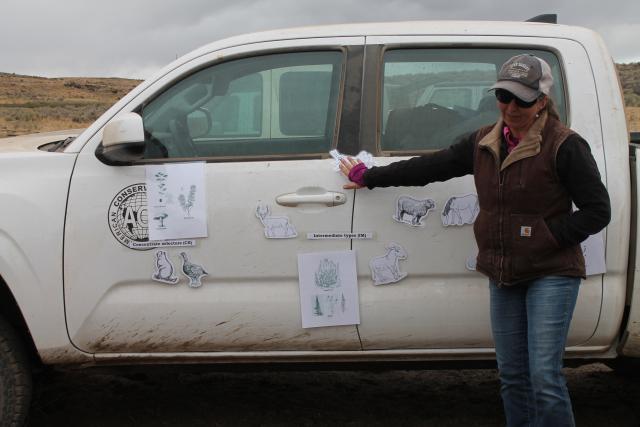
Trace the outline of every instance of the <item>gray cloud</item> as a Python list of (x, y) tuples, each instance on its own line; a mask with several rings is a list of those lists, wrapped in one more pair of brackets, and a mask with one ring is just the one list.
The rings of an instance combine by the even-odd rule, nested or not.
[(545, 12), (558, 13), (560, 23), (584, 26), (598, 31), (603, 37), (614, 59), (618, 62), (640, 61), (640, 49), (637, 43), (640, 27), (636, 19), (640, 14), (640, 3), (636, 0), (608, 1), (584, 0), (577, 5), (548, 0), (526, 3), (503, 0), (478, 0), (471, 2), (455, 0), (355, 0), (348, 2), (341, 0), (224, 0), (166, 0), (161, 2), (149, 0), (112, 0), (108, 2), (93, 0), (3, 0), (0, 29), (0, 71), (47, 76), (115, 76), (144, 78), (170, 61), (204, 44), (229, 36), (255, 31), (294, 26), (355, 22), (455, 19), (504, 20), (523, 20)]

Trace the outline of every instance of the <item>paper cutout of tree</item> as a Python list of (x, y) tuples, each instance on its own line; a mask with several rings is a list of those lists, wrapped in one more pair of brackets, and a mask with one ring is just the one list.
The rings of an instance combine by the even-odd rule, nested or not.
[(316, 316), (321, 316), (323, 315), (319, 301), (317, 294), (315, 297), (315, 302), (313, 310), (313, 314)]
[(160, 221), (160, 227), (162, 228), (166, 227), (164, 225), (164, 218), (165, 220), (168, 216), (168, 214), (166, 213), (162, 213), (152, 219)]
[(167, 187), (165, 183), (165, 182), (168, 177), (169, 176), (165, 173), (160, 171), (161, 172), (156, 173), (155, 175), (155, 179), (158, 184), (158, 193), (160, 197), (159, 201), (164, 203), (164, 199), (163, 199), (166, 194)]
[(343, 314), (346, 310), (346, 300), (343, 293), (341, 295), (341, 307)]
[(319, 265), (318, 269), (315, 274), (315, 283), (317, 287), (327, 290), (336, 288), (338, 284), (339, 276), (339, 265), (335, 263), (330, 260), (325, 258)]

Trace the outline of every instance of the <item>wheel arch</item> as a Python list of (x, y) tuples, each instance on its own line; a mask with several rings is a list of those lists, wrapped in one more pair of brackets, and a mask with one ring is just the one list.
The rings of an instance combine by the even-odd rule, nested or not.
[(41, 361), (29, 329), (22, 313), (9, 287), (2, 276), (0, 276), (0, 315), (11, 325), (22, 341), (32, 363), (40, 365)]

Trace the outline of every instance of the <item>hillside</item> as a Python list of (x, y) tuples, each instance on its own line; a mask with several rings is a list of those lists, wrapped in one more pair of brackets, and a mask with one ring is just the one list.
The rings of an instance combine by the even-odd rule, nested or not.
[(640, 62), (636, 63), (622, 64), (617, 64), (618, 71), (625, 98), (625, 102), (628, 107), (640, 107)]
[(0, 137), (53, 130), (86, 127), (141, 81), (116, 78), (47, 78), (0, 73)]
[[(141, 81), (117, 78), (47, 78), (19, 75), (0, 72), (0, 137), (55, 130), (86, 127)], [(617, 64), (624, 95), (630, 131), (640, 131), (640, 63)]]

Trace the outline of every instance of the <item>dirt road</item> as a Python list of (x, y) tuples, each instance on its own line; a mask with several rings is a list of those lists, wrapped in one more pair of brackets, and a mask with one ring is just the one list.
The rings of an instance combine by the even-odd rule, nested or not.
[[(491, 369), (370, 372), (337, 371), (315, 372), (247, 372), (225, 373), (202, 370), (185, 372), (154, 369), (150, 371), (135, 370), (116, 375), (92, 370), (48, 374), (39, 378), (29, 426), (105, 426), (338, 426), (501, 426), (503, 422), (496, 372)], [(640, 377), (630, 378), (617, 374), (601, 363), (566, 370), (578, 426), (607, 427), (640, 425)]]

